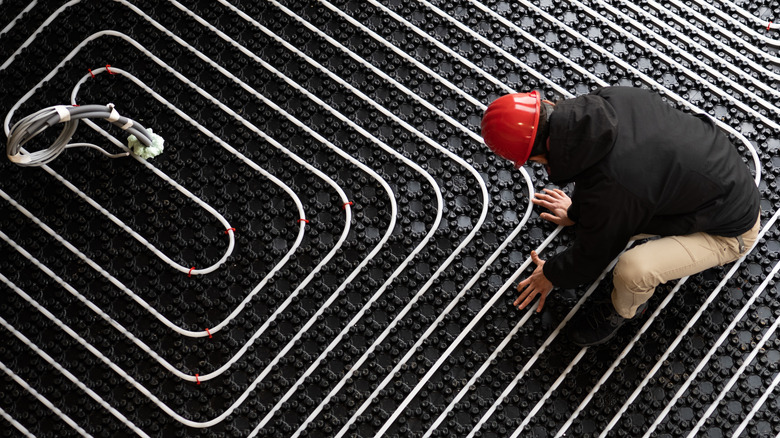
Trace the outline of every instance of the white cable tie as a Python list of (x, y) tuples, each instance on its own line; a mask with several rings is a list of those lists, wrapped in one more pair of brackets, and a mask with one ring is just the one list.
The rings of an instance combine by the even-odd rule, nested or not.
[(108, 103), (107, 108), (111, 110), (109, 117), (106, 119), (110, 122), (114, 122), (118, 120), (119, 120), (120, 116), (118, 112), (116, 111), (113, 103)]
[(132, 120), (128, 119), (128, 122), (124, 125), (121, 128), (121, 129), (126, 130), (132, 127), (134, 124)]
[(8, 155), (8, 159), (12, 162), (20, 164), (26, 164), (30, 162), (31, 160), (30, 156), (27, 154), (20, 154), (18, 153), (14, 155)]
[(71, 114), (69, 108), (71, 108), (70, 106), (58, 105), (57, 105), (53, 107), (59, 116), (60, 120), (60, 122), (67, 122), (71, 120)]
[(110, 122), (114, 122), (120, 119), (120, 115), (116, 110), (112, 108), (109, 117), (106, 119)]

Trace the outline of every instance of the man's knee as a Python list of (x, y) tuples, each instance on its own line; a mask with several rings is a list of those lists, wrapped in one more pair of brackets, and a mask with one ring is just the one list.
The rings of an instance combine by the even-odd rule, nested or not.
[(653, 272), (648, 267), (648, 261), (639, 256), (637, 252), (627, 251), (619, 259), (613, 271), (613, 282), (618, 289), (626, 289), (635, 292), (640, 292), (651, 289), (658, 285)]

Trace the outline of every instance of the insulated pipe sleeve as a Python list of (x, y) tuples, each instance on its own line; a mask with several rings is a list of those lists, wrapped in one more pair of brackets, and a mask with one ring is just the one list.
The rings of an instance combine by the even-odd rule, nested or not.
[[(116, 111), (113, 104), (101, 105), (67, 106), (61, 105), (45, 108), (24, 118), (15, 124), (10, 130), (7, 145), (7, 155), (10, 161), (22, 166), (40, 166), (46, 164), (58, 156), (68, 146), (90, 146), (102, 149), (90, 144), (68, 144), (77, 127), (79, 119), (90, 118), (103, 118), (132, 135), (146, 147), (152, 147), (156, 136), (137, 122), (121, 115)], [(64, 123), (63, 130), (50, 147), (30, 153), (21, 149), (24, 145), (46, 129), (60, 123)]]

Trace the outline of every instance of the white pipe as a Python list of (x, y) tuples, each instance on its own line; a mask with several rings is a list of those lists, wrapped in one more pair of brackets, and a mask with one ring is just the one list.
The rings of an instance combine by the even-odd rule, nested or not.
[[(138, 435), (145, 438), (150, 438), (147, 434), (140, 429), (131, 421), (110, 405), (99, 395), (85, 385), (76, 377), (40, 348), (10, 324), (4, 318), (0, 317), (0, 324), (47, 362), (56, 369), (73, 383), (125, 425)], [(4, 282), (12, 289), (18, 293), (21, 292), (22, 296), (26, 294), (6, 277), (0, 273), (0, 281)], [(44, 316), (52, 316), (51, 313), (42, 308), (40, 308)], [(1, 230), (0, 234), (3, 234)]]
[[(71, 418), (40, 393), (27, 382), (11, 370), (0, 360), (0, 370), (6, 373), (9, 377), (26, 391), (37, 399), (41, 403), (48, 408), (64, 422), (80, 435), (84, 437), (93, 437), (89, 433), (80, 426)], [(0, 414), (22, 433), (27, 436), (35, 436), (17, 421), (8, 415), (5, 411), (0, 408)], [(5, 281), (5, 277), (0, 274), (0, 279)]]
[(775, 377), (760, 398), (756, 400), (752, 408), (740, 424), (734, 431), (732, 436), (735, 438), (740, 437), (760, 408), (764, 405), (768, 398), (780, 384), (780, 373), (777, 373)]
[[(746, 33), (752, 34), (754, 37), (767, 44), (775, 46), (780, 46), (780, 41), (770, 39), (763, 35), (757, 33), (753, 28), (743, 25), (739, 20), (735, 20), (729, 15), (725, 13), (720, 9), (715, 7), (709, 3), (700, 0), (698, 4), (707, 8), (726, 22), (739, 28)], [(747, 18), (762, 27), (768, 27), (771, 29), (779, 29), (780, 25), (776, 24), (770, 24), (770, 22), (765, 20), (761, 20), (745, 11), (739, 6), (728, 0), (718, 0), (732, 7), (744, 17)]]
[[(717, 397), (712, 402), (699, 420), (686, 437), (692, 438), (697, 434), (706, 421), (713, 413), (718, 406), (720, 402), (731, 389), (748, 366), (762, 349), (768, 340), (772, 338), (777, 329), (780, 324), (780, 318), (775, 318), (773, 324), (761, 334), (756, 336), (761, 338), (756, 344), (746, 358), (742, 359), (742, 364), (723, 387)], [(754, 295), (757, 296), (759, 292), (764, 290), (780, 269), (780, 262), (777, 262), (772, 271), (766, 278)], [(650, 436), (650, 433), (646, 433), (645, 437)]]
[[(716, 121), (722, 128), (735, 134), (746, 144), (752, 155), (756, 168), (756, 185), (760, 180), (761, 168), (757, 153), (750, 142), (743, 136), (719, 121)], [(472, 1), (471, 3), (500, 20), (509, 27), (516, 31), (526, 33), (520, 28), (497, 14), (488, 8), (478, 2)], [(424, 0), (420, 1), (443, 17), (453, 22), (458, 23), (457, 21), (448, 16), (439, 9)], [(684, 101), (683, 99), (657, 83), (659, 89), (663, 90), (677, 99), (680, 103), (695, 109), (699, 109), (694, 106)], [(637, 70), (625, 65), (631, 69), (640, 77), (649, 83), (654, 83), (653, 80)], [(582, 37), (563, 24), (558, 24), (564, 27), (572, 34), (585, 42), (590, 45), (590, 41)], [(558, 53), (552, 51), (545, 44), (540, 44), (552, 53)], [(605, 52), (605, 55), (611, 56), (602, 48), (598, 47), (601, 51)], [(543, 14), (544, 12), (534, 7), (534, 9)], [(628, 347), (629, 351), (633, 345), (633, 341)], [(495, 403), (500, 403), (503, 401), (499, 398)], [(468, 30), (472, 35), (476, 37), (473, 31)], [(599, 82), (598, 78), (593, 77)], [(556, 21), (551, 19), (552, 23)], [(588, 73), (588, 76), (593, 76)], [(487, 42), (491, 45), (494, 44)], [(531, 4), (529, 7), (533, 7)]]
[[(608, 433), (615, 425), (622, 415), (638, 396), (641, 391), (655, 374), (662, 367), (664, 362), (675, 348), (677, 347), (693, 325), (697, 322), (708, 306), (713, 302), (727, 282), (733, 275), (746, 258), (750, 251), (734, 263), (726, 275), (721, 281), (713, 292), (708, 296), (706, 300), (681, 331), (647, 374), (640, 384), (621, 407), (601, 434), (600, 438), (606, 437)], [(764, 226), (760, 232), (756, 241), (757, 243), (762, 238), (774, 224), (780, 215), (779, 209)]]
[[(5, 411), (1, 406), (0, 408), (0, 416), (10, 423), (13, 427), (17, 429), (17, 431), (26, 437), (31, 438), (35, 438), (35, 435), (30, 432), (27, 428)], [(2, 3), (0, 0), (0, 4)]]
[[(743, 81), (751, 83), (776, 97), (780, 97), (780, 91), (773, 89), (746, 71), (725, 60), (712, 51), (706, 46), (695, 41), (684, 33), (679, 31), (665, 21), (656, 17), (630, 2), (621, 0), (624, 5), (635, 13), (643, 16), (657, 26), (666, 30), (690, 47), (698, 49), (703, 53), (714, 63), (718, 63), (730, 70)], [(780, 79), (780, 75), (776, 74), (729, 46), (715, 39), (687, 21), (672, 13), (653, 0), (647, 0), (647, 4), (651, 5), (656, 8), (657, 13), (666, 15), (678, 25), (686, 30), (691, 34), (698, 33), (701, 38), (716, 46), (733, 57), (747, 64), (757, 72), (762, 72), (775, 79)], [(649, 34), (653, 34), (662, 46), (670, 48), (678, 55), (687, 59), (692, 63), (698, 65), (701, 69), (711, 73), (713, 69), (688, 51), (681, 48), (648, 26), (642, 24), (623, 13), (617, 8), (603, 2), (599, 4), (612, 13), (632, 23)], [(777, 105), (769, 104), (771, 109), (776, 109)], [(722, 80), (727, 79), (720, 75)]]
[[(9, 32), (16, 24), (22, 17), (24, 15), (37, 5), (38, 0), (32, 0), (13, 20), (0, 31), (0, 37)], [(0, 6), (2, 6), (2, 1), (0, 1)]]

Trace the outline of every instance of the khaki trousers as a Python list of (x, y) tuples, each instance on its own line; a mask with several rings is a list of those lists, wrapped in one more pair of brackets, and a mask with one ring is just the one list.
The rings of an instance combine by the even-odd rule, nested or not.
[[(614, 268), (612, 302), (617, 312), (625, 318), (631, 318), (635, 315), (637, 308), (648, 300), (653, 294), (657, 285), (701, 272), (707, 269), (735, 261), (750, 249), (756, 240), (760, 227), (760, 216), (752, 229), (740, 236), (744, 245), (741, 253), (739, 238), (716, 236), (701, 232), (683, 236), (670, 236), (652, 240), (634, 247), (622, 254)], [(633, 239), (648, 237), (644, 235)]]

